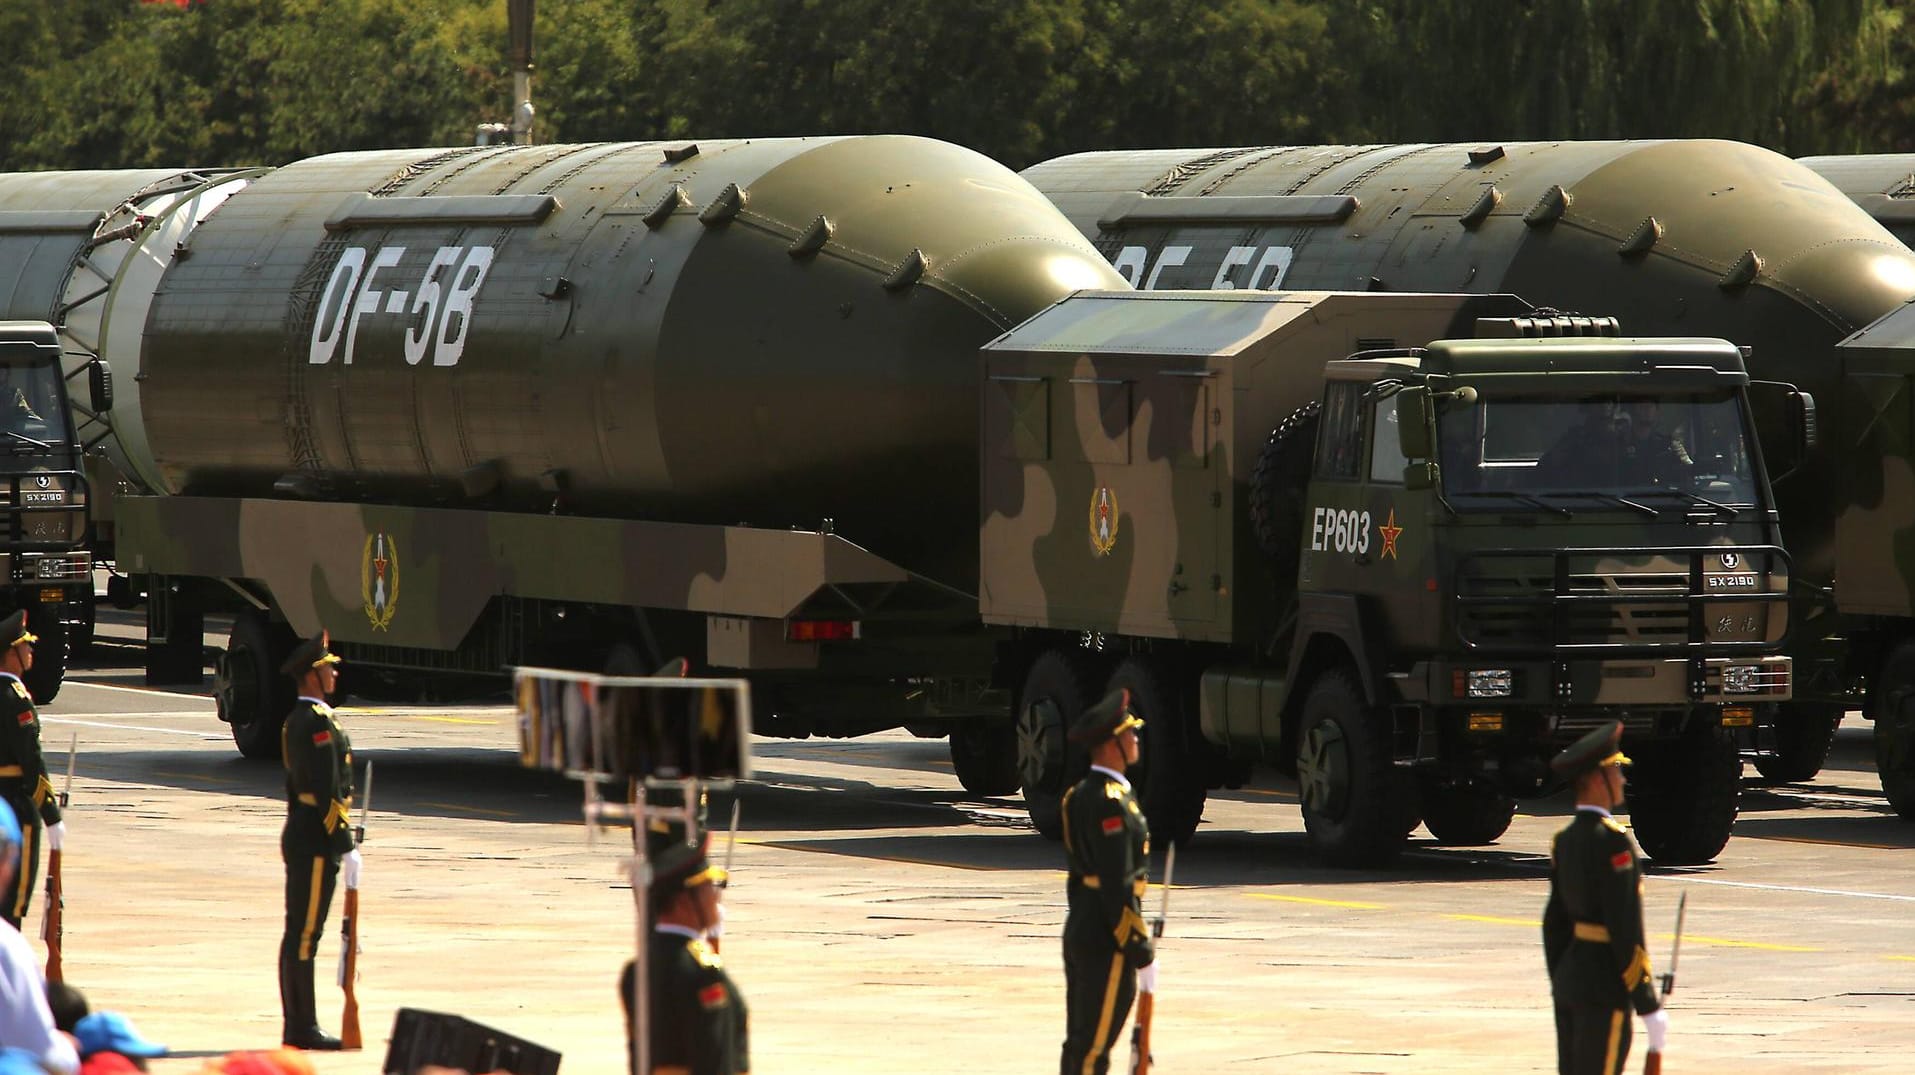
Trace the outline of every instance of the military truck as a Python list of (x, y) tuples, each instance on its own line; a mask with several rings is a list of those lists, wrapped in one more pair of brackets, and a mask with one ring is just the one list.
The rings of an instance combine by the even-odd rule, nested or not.
[[(5, 532), (0, 538), (0, 615), (26, 608), (28, 627), (38, 638), (33, 666), (21, 677), (38, 704), (52, 701), (62, 686), (67, 662), (68, 622), (92, 593), (92, 557), (86, 544), (88, 516), (87, 486), (81, 464), (82, 446), (69, 419), (69, 403), (59, 338), (46, 322), (0, 321), (0, 442), (0, 504), (4, 504)], [(94, 365), (89, 372), (89, 401), (95, 411), (110, 405), (110, 381), (103, 366)], [(0, 213), (0, 250), (6, 242), (4, 213)]]
[(1315, 288), (1378, 291), (1517, 291), (1533, 302), (1616, 313), (1636, 334), (1708, 334), (1750, 347), (1751, 405), (1772, 460), (1794, 439), (1794, 385), (1814, 396), (1828, 431), (1800, 467), (1778, 470), (1774, 483), (1792, 563), (1794, 696), (1754, 762), (1763, 775), (1775, 781), (1806, 781), (1819, 771), (1844, 710), (1860, 707), (1874, 720), (1883, 786), (1898, 812), (1915, 819), (1915, 715), (1884, 722), (1885, 699), (1915, 698), (1915, 559), (1905, 555), (1915, 443), (1907, 402), (1915, 366), (1903, 308), (1915, 295), (1915, 255), (1814, 170), (1764, 149), (1723, 141), (1663, 141), (1226, 148), (1076, 154), (1040, 164), (1025, 172), (1139, 288)]
[(277, 667), (297, 638), (327, 628), (347, 660), (346, 689), (364, 698), (460, 698), (503, 688), (512, 664), (639, 672), (674, 656), (748, 674), (766, 735), (853, 735), (901, 726), (950, 738), (959, 776), (977, 790), (1016, 791), (1007, 689), (992, 682), (1001, 641), (976, 618), (976, 364), (980, 345), (1077, 287), (1123, 288), (1123, 281), (1048, 202), (1006, 168), (961, 148), (923, 138), (873, 137), (476, 147), (337, 154), (270, 169), (0, 175), (0, 219), (40, 228), (33, 252), (0, 247), (0, 310), (53, 320), (70, 354), (106, 357), (129, 386), (99, 418), (111, 428), (98, 450), (128, 484), (113, 500), (112, 554), (147, 609), (149, 680), (200, 683), (205, 615), (236, 617), (213, 687), (242, 753), (275, 759), (289, 695)]
[(1159, 838), (1187, 839), (1211, 787), (1238, 783), (1259, 763), (1296, 776), (1308, 835), (1328, 861), (1356, 866), (1388, 858), (1420, 821), (1443, 843), (1490, 843), (1510, 824), (1515, 800), (1556, 790), (1547, 758), (1601, 721), (1620, 718), (1632, 759), (1632, 816), (1643, 847), (1660, 862), (1705, 862), (1724, 846), (1737, 810), (1741, 767), (1735, 732), (1790, 695), (1790, 660), (1778, 652), (1786, 633), (1789, 566), (1745, 399), (1747, 380), (1738, 348), (1720, 339), (1619, 339), (1614, 319), (1536, 316), (1510, 297), (1229, 292), (1076, 293), (985, 347), (981, 616), (1049, 641), (1025, 675), (1017, 726), (1025, 793), (1038, 828), (1056, 834), (1058, 798), (1078, 767), (1062, 732), (1103, 691), (1126, 688), (1144, 721), (1141, 787)]

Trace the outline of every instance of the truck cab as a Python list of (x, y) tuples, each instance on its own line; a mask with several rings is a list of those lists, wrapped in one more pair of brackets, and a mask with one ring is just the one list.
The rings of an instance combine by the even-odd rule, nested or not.
[[(1634, 759), (1632, 816), (1644, 848), (1663, 861), (1707, 861), (1726, 843), (1739, 795), (1739, 749), (1791, 694), (1790, 661), (1778, 652), (1786, 634), (1789, 566), (1745, 398), (1747, 376), (1737, 347), (1710, 339), (1629, 339), (1597, 336), (1459, 339), (1328, 362), (1300, 545), (1297, 600), (1301, 609), (1359, 606), (1377, 664), (1360, 671), (1372, 701), (1390, 709), (1391, 763), (1413, 772), (1418, 813), (1437, 839), (1478, 844), (1501, 834), (1515, 800), (1554, 790), (1547, 763), (1553, 752), (1605, 720), (1620, 719)], [(1307, 815), (1339, 812), (1322, 774), (1350, 765), (1352, 740), (1336, 685), (1318, 684), (1305, 697), (1296, 753)], [(1534, 321), (1485, 319), (1478, 332), (1534, 330)]]
[[(0, 321), (0, 504), (4, 509), (4, 540), (0, 540), (0, 616), (26, 607), (28, 627), (37, 637), (34, 665), (23, 678), (37, 703), (52, 701), (64, 679), (69, 623), (92, 598), (92, 558), (87, 546), (87, 490), (82, 471), (83, 448), (73, 433), (58, 336), (46, 322)], [(106, 391), (104, 369), (88, 374), (97, 395)]]

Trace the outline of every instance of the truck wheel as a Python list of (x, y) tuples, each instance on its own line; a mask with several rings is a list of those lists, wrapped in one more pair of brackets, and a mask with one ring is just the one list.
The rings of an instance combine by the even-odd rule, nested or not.
[(950, 754), (956, 776), (965, 790), (973, 795), (988, 796), (1009, 795), (1021, 787), (1017, 729), (1010, 720), (997, 719), (974, 721), (953, 727), (950, 733)]
[(281, 757), (280, 729), (295, 699), (293, 683), (278, 671), (296, 642), (286, 625), (270, 623), (263, 613), (251, 609), (236, 617), (227, 647), (217, 662), (214, 693), (220, 719), (230, 724), (236, 745), (244, 758), (275, 761)]
[(1251, 473), (1248, 505), (1254, 535), (1286, 589), (1294, 583), (1305, 504), (1302, 498), (1308, 483), (1321, 403), (1312, 401), (1289, 415), (1269, 436), (1257, 456)]
[(1903, 820), (1915, 820), (1915, 639), (1898, 644), (1885, 659), (1868, 700), (1869, 714), (1874, 724), (1874, 741), (1878, 774), (1886, 799)]
[(33, 666), (21, 677), (36, 705), (46, 705), (55, 699), (63, 684), (68, 658), (68, 625), (62, 614), (66, 610), (58, 606), (39, 606), (28, 611), (28, 630), (39, 639), (33, 646)]
[(1393, 773), (1388, 741), (1351, 670), (1337, 667), (1325, 673), (1311, 689), (1305, 701), (1298, 740), (1297, 767), (1303, 818), (1312, 841), (1327, 864), (1345, 867), (1374, 866), (1388, 861), (1399, 851), (1406, 838), (1400, 782)]
[(1066, 731), (1087, 706), (1096, 700), (1091, 694), (1097, 671), (1089, 658), (1070, 651), (1051, 650), (1041, 654), (1029, 669), (1015, 719), (1016, 748), (1019, 779), (1029, 814), (1038, 832), (1047, 839), (1062, 840), (1061, 797), (1072, 781), (1088, 767), (1082, 751), (1067, 744)]
[(1506, 832), (1513, 818), (1516, 806), (1515, 800), (1495, 789), (1473, 781), (1449, 781), (1429, 780), (1420, 784), (1419, 793), (1423, 822), (1438, 843), (1453, 846), (1481, 846), (1493, 843)]
[(1845, 713), (1840, 706), (1800, 704), (1783, 704), (1777, 718), (1775, 754), (1755, 758), (1755, 767), (1763, 778), (1775, 783), (1797, 783), (1811, 781), (1820, 771), (1826, 761), (1836, 731)]
[(1161, 664), (1133, 656), (1120, 664), (1108, 682), (1107, 692), (1123, 688), (1131, 692), (1130, 707), (1144, 722), (1139, 763), (1129, 775), (1142, 791), (1142, 803), (1154, 842), (1159, 845), (1184, 844), (1192, 837), (1201, 820), (1207, 795), (1203, 770), (1193, 755), (1194, 713), (1185, 692), (1174, 689), (1174, 673)]
[(1634, 834), (1645, 852), (1660, 865), (1693, 865), (1712, 861), (1727, 843), (1739, 806), (1742, 764), (1736, 742), (1714, 728), (1698, 725), (1676, 740), (1630, 748), (1635, 761), (1629, 774), (1626, 798)]

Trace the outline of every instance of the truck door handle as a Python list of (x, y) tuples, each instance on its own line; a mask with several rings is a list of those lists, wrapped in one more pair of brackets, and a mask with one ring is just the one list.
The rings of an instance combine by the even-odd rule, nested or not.
[(1186, 585), (1173, 579), (1168, 586), (1168, 592), (1172, 597), (1189, 589)]

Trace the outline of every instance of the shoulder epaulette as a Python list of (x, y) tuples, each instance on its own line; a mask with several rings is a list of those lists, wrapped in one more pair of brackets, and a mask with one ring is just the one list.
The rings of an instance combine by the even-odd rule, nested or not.
[(1601, 818), (1602, 824), (1611, 830), (1619, 834), (1627, 833), (1625, 827), (1612, 817), (1605, 816)]
[(694, 938), (687, 943), (686, 951), (699, 965), (710, 968), (722, 968), (722, 961), (720, 955), (710, 947), (708, 943), (701, 938)]
[(1125, 789), (1115, 781), (1106, 778), (1104, 789), (1107, 798), (1113, 800), (1121, 800), (1125, 794)]

